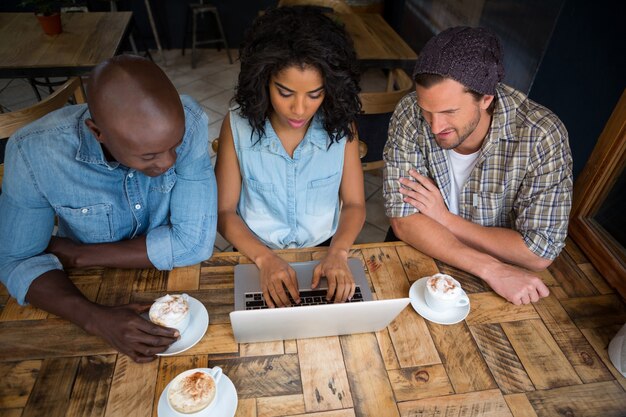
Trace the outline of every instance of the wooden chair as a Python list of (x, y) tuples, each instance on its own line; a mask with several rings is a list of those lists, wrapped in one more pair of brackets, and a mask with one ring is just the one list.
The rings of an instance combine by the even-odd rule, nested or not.
[[(72, 96), (76, 103), (86, 103), (86, 98), (81, 80), (78, 76), (70, 79), (56, 90), (48, 97), (30, 107), (7, 113), (0, 113), (0, 140), (4, 140), (9, 137), (20, 128), (65, 105)], [(0, 166), (0, 187), (1, 187), (4, 169), (3, 162)]]
[(387, 137), (388, 126), (391, 115), (400, 99), (413, 90), (413, 81), (403, 69), (395, 69), (390, 71), (387, 83), (387, 92), (366, 92), (358, 94), (361, 100), (363, 113), (357, 117), (357, 127), (360, 139), (359, 148), (363, 169), (367, 171), (383, 167), (382, 153)]
[(343, 0), (280, 0), (278, 3), (278, 7), (289, 6), (297, 6), (308, 5), (322, 7), (332, 9), (336, 13), (344, 13), (348, 14), (353, 12), (350, 6)]

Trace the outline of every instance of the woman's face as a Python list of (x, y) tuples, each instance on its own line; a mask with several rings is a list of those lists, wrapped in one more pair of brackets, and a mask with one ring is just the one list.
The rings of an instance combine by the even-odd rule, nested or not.
[(270, 78), (269, 92), (270, 100), (273, 109), (271, 120), (275, 129), (286, 130), (290, 129), (306, 131), (311, 120), (324, 100), (325, 94), (322, 76), (318, 70), (312, 67), (303, 67), (292, 66), (284, 69)]

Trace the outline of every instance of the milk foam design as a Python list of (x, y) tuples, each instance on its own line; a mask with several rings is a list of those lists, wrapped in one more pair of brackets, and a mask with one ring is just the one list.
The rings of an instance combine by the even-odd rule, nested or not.
[(469, 304), (469, 299), (463, 290), (460, 283), (449, 275), (438, 273), (428, 278), (425, 287), (424, 296), (426, 303), (432, 310), (439, 311), (443, 311), (452, 308), (463, 307)]
[(168, 400), (172, 408), (176, 411), (186, 414), (195, 413), (206, 408), (210, 404), (212, 403), (216, 395), (216, 385), (212, 376), (202, 371), (190, 371), (192, 372), (180, 374), (173, 382), (168, 391)]
[(429, 292), (437, 298), (444, 299), (453, 299), (458, 297), (463, 292), (459, 283), (455, 279), (450, 276), (445, 274), (437, 273), (429, 278), (427, 282), (427, 288)]
[(189, 310), (189, 298), (187, 294), (171, 295), (168, 294), (155, 300), (150, 309), (149, 313), (149, 317), (151, 321), (162, 326), (178, 329), (181, 335), (186, 328), (189, 322), (190, 317)]

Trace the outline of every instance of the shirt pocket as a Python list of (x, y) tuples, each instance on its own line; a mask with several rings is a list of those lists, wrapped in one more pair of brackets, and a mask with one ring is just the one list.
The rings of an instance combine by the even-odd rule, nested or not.
[(339, 187), (341, 177), (340, 173), (337, 173), (325, 178), (313, 180), (308, 183), (307, 188), (306, 214), (316, 216), (321, 216), (330, 213), (334, 213), (338, 200)]
[(499, 226), (501, 222), (500, 219), (501, 214), (504, 208), (504, 192), (484, 192), (482, 191), (477, 193), (478, 197), (477, 202), (478, 204), (472, 208), (472, 220), (477, 223), (483, 226)]
[(248, 202), (247, 207), (250, 211), (262, 214), (270, 212), (274, 214), (278, 215), (279, 211), (277, 206), (278, 202), (276, 196), (274, 184), (269, 182), (261, 182), (251, 178), (246, 179), (247, 186), (245, 192), (247, 193), (246, 198)]
[(111, 242), (114, 238), (114, 230), (112, 222), (112, 204), (98, 204), (76, 208), (57, 206), (55, 209), (56, 213), (72, 235), (83, 243)]

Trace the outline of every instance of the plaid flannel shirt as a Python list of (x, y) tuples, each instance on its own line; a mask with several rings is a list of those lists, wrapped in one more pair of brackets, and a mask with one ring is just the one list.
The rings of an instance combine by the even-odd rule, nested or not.
[[(481, 225), (511, 228), (519, 232), (530, 250), (543, 258), (554, 259), (564, 246), (572, 200), (572, 161), (567, 132), (563, 124), (551, 111), (527, 98), (523, 93), (500, 83), (497, 88), (495, 108), (489, 132), (483, 143), (477, 162), (459, 195), (459, 216)], [(441, 192), (445, 203), (449, 205), (450, 179), (446, 152), (439, 147), (422, 115), (414, 91), (399, 102), (391, 119), (384, 154), (385, 165), (383, 190), (387, 217), (403, 217), (419, 212), (416, 208), (403, 201), (398, 180), (402, 177), (410, 178), (408, 171), (412, 168), (434, 180)]]

